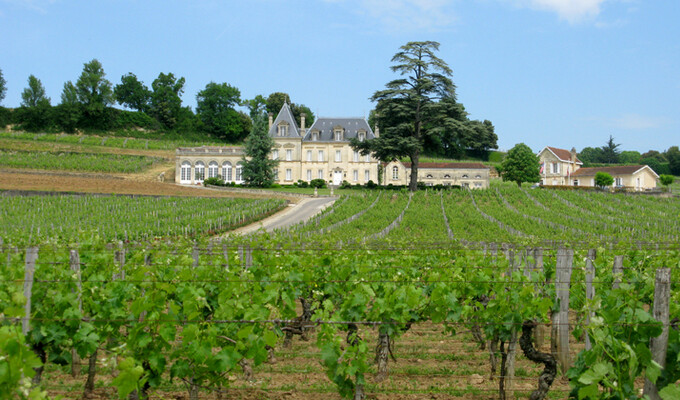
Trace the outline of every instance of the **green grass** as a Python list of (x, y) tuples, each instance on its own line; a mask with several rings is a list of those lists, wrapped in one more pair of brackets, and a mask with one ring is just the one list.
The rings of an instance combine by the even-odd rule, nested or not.
[(199, 141), (188, 139), (179, 139), (175, 138), (161, 139), (148, 139), (125, 136), (119, 136), (109, 133), (104, 133), (101, 135), (85, 135), (42, 133), (19, 132), (9, 131), (0, 131), (0, 139), (7, 140), (15, 140), (75, 144), (90, 146), (97, 146), (117, 148), (142, 149), (151, 150), (174, 150), (178, 147), (215, 146), (231, 146), (230, 144), (215, 142), (209, 140)]
[(0, 149), (0, 166), (5, 167), (27, 169), (79, 171), (88, 172), (125, 173), (134, 173), (144, 171), (159, 162), (165, 161), (165, 158), (129, 155), (62, 152), (8, 150)]

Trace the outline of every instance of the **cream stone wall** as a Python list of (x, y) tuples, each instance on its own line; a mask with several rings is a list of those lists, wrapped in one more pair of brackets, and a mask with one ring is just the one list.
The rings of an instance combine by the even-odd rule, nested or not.
[[(490, 173), (489, 168), (482, 165), (471, 167), (467, 164), (445, 163), (448, 165), (428, 166), (428, 163), (422, 163), (418, 169), (418, 181), (423, 183), (428, 186), (441, 185), (456, 185), (473, 189), (483, 189), (489, 187)], [(399, 161), (393, 161), (384, 165), (383, 180), (382, 184), (407, 185), (410, 181), (410, 168)]]
[(544, 165), (544, 170), (541, 174), (541, 183), (546, 186), (563, 185), (569, 185), (571, 181), (568, 177), (581, 167), (580, 165), (569, 161), (561, 160), (547, 148), (544, 148), (539, 154), (539, 165)]

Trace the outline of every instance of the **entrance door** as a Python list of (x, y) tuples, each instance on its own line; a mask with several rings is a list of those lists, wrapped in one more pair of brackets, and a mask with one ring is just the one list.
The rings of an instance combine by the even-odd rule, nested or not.
[(333, 174), (333, 185), (339, 186), (340, 185), (341, 185), (343, 178), (343, 172), (341, 171), (334, 171)]

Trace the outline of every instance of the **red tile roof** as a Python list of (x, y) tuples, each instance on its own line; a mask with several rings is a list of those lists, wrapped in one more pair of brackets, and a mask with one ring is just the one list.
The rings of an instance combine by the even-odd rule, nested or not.
[(645, 165), (627, 165), (623, 166), (599, 167), (580, 168), (571, 175), (573, 176), (594, 176), (598, 172), (603, 172), (607, 173), (611, 175), (625, 175), (632, 174), (647, 166)]
[[(489, 169), (489, 167), (481, 163), (448, 163), (444, 162), (440, 163), (422, 162), (419, 164), (419, 168), (447, 169)], [(406, 162), (402, 164), (407, 168), (411, 167), (411, 162)]]
[[(548, 146), (546, 147), (557, 156), (561, 161), (570, 162), (571, 160), (571, 152), (568, 150), (556, 148)], [(576, 159), (576, 163), (579, 164), (583, 164), (577, 157)]]

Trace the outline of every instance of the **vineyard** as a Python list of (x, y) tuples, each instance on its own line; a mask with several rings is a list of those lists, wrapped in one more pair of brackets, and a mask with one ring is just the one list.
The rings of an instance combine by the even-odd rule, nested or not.
[(485, 191), (364, 191), (338, 199), (335, 205), (305, 223), (277, 232), (216, 238), (212, 235), (232, 229), (235, 223), (276, 211), (284, 204), (273, 200), (183, 199), (89, 196), (0, 197), (2, 221), (0, 228), (0, 306), (3, 322), (0, 332), (0, 390), (14, 398), (47, 396), (117, 398), (236, 398), (309, 399), (318, 398), (441, 399), (552, 398), (605, 399), (680, 398), (680, 293), (677, 276), (680, 260), (680, 204), (677, 199), (584, 192), (538, 190), (494, 185)]

